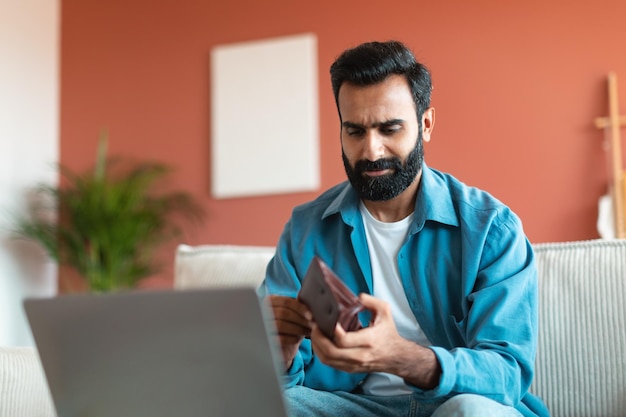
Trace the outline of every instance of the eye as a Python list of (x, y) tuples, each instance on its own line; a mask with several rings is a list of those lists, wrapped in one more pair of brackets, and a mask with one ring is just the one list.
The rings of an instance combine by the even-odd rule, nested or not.
[(381, 133), (388, 136), (396, 133), (402, 129), (402, 126), (398, 124), (390, 124), (388, 125), (384, 124), (386, 125), (381, 125), (380, 129)]
[(350, 136), (356, 137), (361, 136), (364, 134), (364, 129), (350, 127), (346, 129), (346, 133)]

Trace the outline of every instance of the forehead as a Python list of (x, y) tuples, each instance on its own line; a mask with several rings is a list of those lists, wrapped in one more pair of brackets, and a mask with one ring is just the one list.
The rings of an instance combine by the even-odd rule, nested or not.
[(349, 121), (357, 123), (380, 122), (386, 120), (399, 118), (406, 119), (412, 116), (416, 119), (416, 107), (406, 78), (401, 75), (392, 75), (379, 83), (367, 86), (360, 86), (346, 82), (341, 86), (338, 96), (338, 105), (340, 114), (343, 121)]

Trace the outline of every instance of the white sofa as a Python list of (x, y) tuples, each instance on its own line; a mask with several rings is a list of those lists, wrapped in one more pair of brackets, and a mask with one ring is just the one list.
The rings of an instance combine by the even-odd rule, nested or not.
[(0, 346), (0, 417), (52, 417), (56, 416), (43, 373), (35, 348), (25, 347), (9, 348)]
[[(546, 402), (553, 416), (572, 417), (576, 416), (595, 417), (626, 416), (626, 240), (591, 240), (574, 242), (535, 244), (540, 288), (540, 332), (536, 365), (536, 375), (532, 390)], [(274, 252), (273, 247), (189, 246), (181, 245), (177, 251), (175, 288), (184, 289), (212, 286), (243, 285), (258, 286), (263, 278), (265, 267)]]
[[(545, 400), (554, 417), (603, 417), (626, 416), (626, 240), (592, 240), (588, 241), (534, 244), (538, 264), (540, 289), (540, 332), (535, 380), (531, 389)], [(175, 289), (186, 289), (240, 285), (258, 286), (263, 277), (265, 267), (275, 248), (265, 247), (209, 245), (193, 247), (182, 245), (177, 249), (175, 271)], [(0, 417), (45, 417), (54, 415), (36, 353), (33, 349), (0, 349)]]

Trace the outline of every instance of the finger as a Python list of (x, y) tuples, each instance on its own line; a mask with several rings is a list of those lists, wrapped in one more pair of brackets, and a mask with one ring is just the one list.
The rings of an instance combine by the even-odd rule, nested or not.
[(267, 298), (267, 302), (271, 308), (273, 314), (276, 320), (286, 320), (306, 324), (312, 320), (312, 315), (306, 306), (295, 299), (281, 296), (271, 296)]
[(361, 347), (359, 344), (350, 342), (348, 339), (353, 336), (352, 334), (357, 332), (347, 332), (342, 328), (340, 324), (337, 324), (333, 338), (332, 340), (326, 336), (317, 325), (314, 325), (311, 334), (311, 339), (313, 346), (317, 346), (319, 350), (325, 352), (330, 356), (335, 356), (340, 355), (342, 351), (345, 353), (349, 350), (356, 349)]
[(345, 331), (341, 325), (337, 324), (332, 342), (338, 347), (345, 349), (351, 349), (369, 347), (372, 345), (372, 332), (371, 328), (365, 328), (355, 331)]
[(346, 333), (347, 333), (343, 328), (340, 323), (337, 323), (335, 327), (335, 331), (334, 336), (336, 338), (341, 338), (345, 337)]
[(359, 296), (359, 300), (364, 307), (371, 310), (377, 310), (383, 308), (387, 303), (384, 301), (366, 293), (360, 293)]
[(311, 332), (311, 327), (313, 323), (289, 312), (285, 312), (277, 311), (277, 314), (275, 315), (273, 324), (278, 333), (300, 335), (305, 337), (309, 337)]
[(326, 336), (316, 324), (314, 324), (311, 331), (311, 341), (312, 347), (316, 354), (322, 358), (329, 356), (327, 352), (333, 351), (334, 346), (333, 342)]
[(283, 345), (295, 343), (299, 344), (302, 338), (310, 336), (312, 321), (302, 314), (301, 303), (292, 298), (276, 295), (267, 297), (267, 302), (272, 307), (273, 319), (272, 325), (276, 333), (282, 337), (281, 344)]
[(276, 329), (277, 333), (281, 335), (291, 335), (301, 337), (309, 337), (311, 332), (311, 328), (309, 324), (305, 324), (297, 323), (292, 321), (284, 320), (275, 320)]
[(336, 325), (332, 342), (338, 347), (343, 348), (351, 348), (359, 346), (353, 342), (354, 338), (353, 335), (348, 336), (348, 333), (356, 333), (355, 331), (351, 332), (346, 332), (343, 328), (340, 323)]
[(359, 296), (359, 300), (364, 307), (372, 312), (372, 323), (376, 323), (378, 321), (382, 318), (391, 318), (392, 316), (391, 309), (388, 303), (382, 300), (365, 293), (361, 293)]
[(267, 296), (267, 301), (273, 310), (280, 309), (284, 311), (289, 311), (293, 314), (299, 316), (308, 321), (312, 320), (312, 315), (308, 308), (301, 302), (294, 298), (274, 295)]
[[(316, 355), (322, 363), (343, 371), (350, 372), (354, 372), (359, 370), (362, 362), (361, 355), (363, 351), (359, 348), (345, 348), (337, 346), (335, 343), (325, 336), (318, 326), (314, 326), (311, 336), (312, 348)], [(340, 332), (344, 330), (342, 328)]]
[(296, 311), (302, 312), (304, 314), (309, 311), (305, 304), (301, 303), (298, 299), (291, 297), (275, 295), (271, 295), (267, 297), (267, 299), (271, 305), (276, 306), (281, 306), (292, 309)]
[(279, 337), (280, 345), (286, 347), (286, 346), (299, 345), (303, 338), (302, 336), (279, 334), (278, 337)]

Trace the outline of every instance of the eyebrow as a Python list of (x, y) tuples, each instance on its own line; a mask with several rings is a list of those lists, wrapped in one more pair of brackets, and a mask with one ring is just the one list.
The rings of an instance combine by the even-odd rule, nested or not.
[[(390, 126), (394, 125), (403, 124), (405, 123), (405, 120), (401, 119), (391, 119), (381, 122), (374, 123), (369, 127), (374, 128), (375, 128), (383, 126)], [(342, 124), (343, 128), (361, 128), (361, 129), (366, 127), (365, 125), (351, 122), (347, 121), (342, 122)]]

